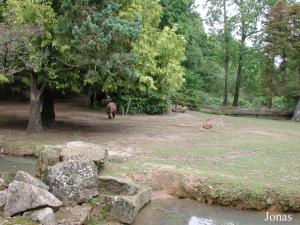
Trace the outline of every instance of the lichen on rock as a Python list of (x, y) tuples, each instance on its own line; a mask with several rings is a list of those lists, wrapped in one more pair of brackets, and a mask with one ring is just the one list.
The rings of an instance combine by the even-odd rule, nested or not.
[(51, 192), (60, 199), (66, 204), (74, 202), (79, 203), (83, 202), (88, 199), (98, 195), (98, 170), (94, 162), (81, 156), (77, 156), (69, 159), (63, 162), (58, 163), (52, 167), (48, 167), (47, 183), (48, 183)]

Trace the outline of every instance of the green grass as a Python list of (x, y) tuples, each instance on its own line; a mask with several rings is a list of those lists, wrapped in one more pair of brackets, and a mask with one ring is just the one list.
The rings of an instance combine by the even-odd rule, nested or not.
[[(38, 225), (39, 223), (32, 221), (23, 217), (16, 217), (11, 219), (6, 223), (4, 224), (6, 225)], [(1, 219), (0, 221), (1, 223)]]
[[(141, 163), (130, 161), (123, 164), (110, 165), (109, 172), (132, 173), (143, 170), (162, 168), (172, 168), (172, 170), (185, 174), (195, 174), (193, 175), (207, 178), (211, 184), (220, 183), (225, 190), (230, 190), (233, 188), (238, 188), (247, 189), (249, 192), (263, 194), (266, 190), (270, 190), (287, 195), (300, 196), (300, 124), (295, 123), (288, 121), (279, 121), (263, 119), (232, 117), (224, 117), (223, 115), (222, 119), (227, 120), (228, 126), (223, 131), (218, 128), (214, 131), (212, 130), (205, 133), (204, 138), (199, 136), (189, 138), (187, 147), (182, 144), (171, 148), (159, 145), (155, 148), (147, 149), (145, 154), (149, 157)], [(237, 154), (238, 158), (230, 158), (227, 154)]]

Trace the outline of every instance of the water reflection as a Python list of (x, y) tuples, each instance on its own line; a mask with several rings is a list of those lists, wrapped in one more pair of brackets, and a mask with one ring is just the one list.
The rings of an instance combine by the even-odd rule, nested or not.
[(0, 177), (1, 177), (7, 180), (11, 180), (14, 176), (15, 173), (21, 170), (27, 172), (31, 174), (34, 174), (35, 167), (36, 163), (36, 159), (32, 158), (17, 157), (0, 155)]
[(214, 224), (213, 220), (209, 219), (202, 218), (192, 217), (190, 220), (188, 225), (214, 225)]
[(266, 214), (262, 212), (244, 211), (221, 207), (215, 206), (211, 206), (204, 204), (200, 204), (195, 201), (189, 200), (168, 199), (154, 200), (145, 208), (139, 214), (134, 225), (286, 225), (284, 224), (293, 225), (300, 225), (300, 214), (293, 214), (293, 221), (287, 223), (285, 222), (265, 222)]

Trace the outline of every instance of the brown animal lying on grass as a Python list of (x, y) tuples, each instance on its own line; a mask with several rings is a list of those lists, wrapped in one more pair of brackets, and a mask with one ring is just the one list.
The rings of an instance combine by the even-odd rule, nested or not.
[(117, 107), (115, 103), (113, 102), (111, 102), (107, 104), (107, 111), (108, 119), (114, 119), (117, 111)]
[(202, 123), (202, 128), (205, 129), (211, 129), (213, 127), (213, 123), (211, 119), (207, 119), (207, 120), (203, 125)]

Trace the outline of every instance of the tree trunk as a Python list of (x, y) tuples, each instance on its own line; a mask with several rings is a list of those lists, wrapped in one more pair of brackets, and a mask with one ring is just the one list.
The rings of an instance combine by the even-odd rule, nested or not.
[(97, 94), (98, 93), (94, 92), (90, 95), (90, 101), (92, 110), (93, 109), (95, 109), (96, 105), (97, 98)]
[(228, 78), (229, 64), (229, 60), (228, 49), (226, 49), (225, 52), (226, 52), (225, 54), (224, 71), (224, 98), (223, 105), (225, 108), (228, 104)]
[(293, 120), (297, 122), (300, 122), (300, 97), (299, 99), (294, 113)]
[(42, 125), (40, 109), (40, 94), (38, 90), (37, 80), (37, 76), (35, 73), (31, 73), (30, 76), (30, 98), (29, 115), (29, 119), (27, 129), (29, 133), (41, 133), (43, 129), (42, 130)]
[(53, 92), (50, 88), (46, 88), (43, 94), (43, 98), (42, 113), (41, 113), (43, 125), (47, 127), (51, 127), (54, 123), (55, 121), (55, 117), (54, 100)]
[(239, 100), (239, 96), (241, 81), (242, 65), (243, 56), (240, 53), (238, 64), (237, 74), (235, 90), (233, 104), (232, 106), (235, 107), (239, 106), (238, 105)]
[(244, 52), (245, 43), (246, 39), (246, 35), (244, 34), (242, 34), (240, 52), (238, 62), (238, 67), (237, 71), (236, 84), (235, 89), (234, 98), (232, 106), (235, 107), (237, 107), (238, 106), (240, 90), (241, 80), (242, 70), (243, 68)]
[(92, 106), (94, 110), (96, 108), (97, 98), (97, 92), (95, 92), (93, 98), (93, 106)]
[(229, 62), (229, 47), (228, 26), (227, 21), (228, 23), (227, 16), (227, 11), (226, 4), (226, 0), (223, 0), (223, 5), (224, 23), (224, 28), (225, 46), (224, 63), (224, 98), (223, 105), (225, 108), (228, 104), (228, 80)]

